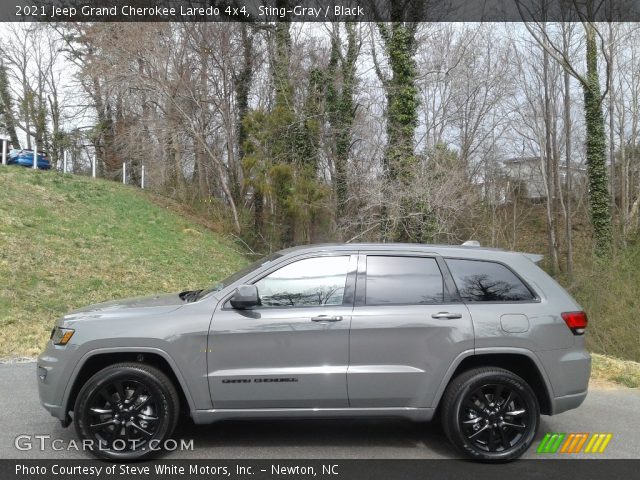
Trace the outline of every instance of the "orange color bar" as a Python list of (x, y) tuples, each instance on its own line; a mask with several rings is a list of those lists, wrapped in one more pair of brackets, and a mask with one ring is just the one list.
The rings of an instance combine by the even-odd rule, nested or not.
[(589, 434), (587, 433), (583, 433), (582, 436), (581, 440), (580, 440), (573, 453), (579, 453), (581, 450), (584, 444), (588, 438)]
[(572, 433), (568, 435), (568, 436), (560, 451), (560, 453), (568, 453), (567, 451), (569, 447), (570, 443), (571, 443), (575, 436), (576, 435)]

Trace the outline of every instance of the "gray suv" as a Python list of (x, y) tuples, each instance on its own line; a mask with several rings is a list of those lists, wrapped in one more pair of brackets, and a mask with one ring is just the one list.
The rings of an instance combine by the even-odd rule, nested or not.
[(528, 449), (537, 434), (540, 414), (553, 415), (578, 407), (586, 397), (591, 359), (583, 344), (587, 317), (570, 295), (535, 264), (541, 256), (468, 246), (439, 246), (412, 244), (346, 244), (305, 246), (279, 251), (208, 289), (104, 303), (75, 311), (58, 320), (47, 346), (36, 363), (41, 404), (66, 427), (73, 421), (78, 434), (96, 455), (123, 462), (153, 454), (172, 433), (182, 411), (200, 425), (230, 418), (301, 417), (402, 417), (425, 422), (438, 416), (450, 441), (463, 453), (475, 459), (501, 461), (516, 459)]

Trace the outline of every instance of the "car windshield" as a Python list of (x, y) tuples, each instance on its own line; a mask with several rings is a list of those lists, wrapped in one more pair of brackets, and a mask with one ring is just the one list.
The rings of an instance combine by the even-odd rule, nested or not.
[(273, 253), (253, 263), (233, 274), (211, 287), (200, 292), (197, 299), (199, 299), (214, 292), (220, 291), (238, 280), (244, 276), (264, 265), (270, 263), (283, 255), (279, 253)]

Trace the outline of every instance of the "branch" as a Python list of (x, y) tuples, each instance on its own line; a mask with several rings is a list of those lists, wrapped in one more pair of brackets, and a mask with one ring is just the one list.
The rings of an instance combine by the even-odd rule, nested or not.
[[(606, 76), (605, 87), (600, 97), (600, 102), (602, 102), (607, 95), (609, 91), (611, 85), (612, 71), (613, 68), (612, 61), (605, 47), (605, 42), (604, 37), (596, 26), (596, 24), (592, 22), (592, 27), (600, 39), (601, 48), (606, 64), (605, 73), (606, 71)], [(613, 42), (613, 32), (611, 29), (610, 47)]]
[[(577, 80), (585, 87), (589, 87), (586, 79), (575, 70), (565, 52), (564, 52), (554, 45), (551, 41), (545, 29), (541, 29), (543, 39), (536, 33), (534, 31), (530, 24), (531, 23), (539, 24), (544, 22), (529, 22), (525, 21), (525, 15), (522, 8), (521, 0), (515, 0), (516, 5), (525, 26), (536, 42), (553, 58), (561, 65)], [(527, 13), (531, 13), (527, 8)]]
[[(383, 72), (378, 61), (375, 46), (375, 36), (371, 35), (372, 54), (372, 58), (375, 70), (378, 77), (382, 83), (386, 86), (389, 80)], [(384, 37), (383, 40), (384, 42)]]

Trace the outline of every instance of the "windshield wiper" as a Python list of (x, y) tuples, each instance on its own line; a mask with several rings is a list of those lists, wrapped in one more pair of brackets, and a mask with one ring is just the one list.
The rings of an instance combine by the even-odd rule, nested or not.
[(199, 290), (184, 291), (180, 293), (179, 292), (179, 297), (184, 301), (191, 302), (196, 300), (201, 292), (204, 291), (201, 289)]

